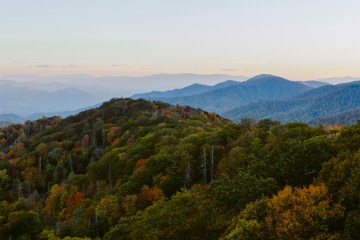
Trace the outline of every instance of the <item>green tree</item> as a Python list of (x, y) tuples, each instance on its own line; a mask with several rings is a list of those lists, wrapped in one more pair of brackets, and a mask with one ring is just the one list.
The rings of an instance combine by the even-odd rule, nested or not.
[(37, 214), (31, 211), (25, 212), (27, 211), (16, 211), (18, 212), (13, 212), (8, 216), (7, 223), (1, 226), (0, 231), (0, 235), (1, 239), (37, 239), (37, 237), (40, 233), (42, 228), (41, 223)]
[(255, 176), (245, 172), (240, 172), (235, 178), (231, 179), (226, 175), (221, 176), (220, 178), (213, 182), (208, 191), (208, 195), (224, 207), (231, 209), (235, 209), (240, 210), (245, 208), (246, 204), (259, 198), (264, 196), (268, 196), (272, 194), (276, 191), (278, 187), (276, 181), (271, 178), (263, 179), (265, 178), (258, 178)]

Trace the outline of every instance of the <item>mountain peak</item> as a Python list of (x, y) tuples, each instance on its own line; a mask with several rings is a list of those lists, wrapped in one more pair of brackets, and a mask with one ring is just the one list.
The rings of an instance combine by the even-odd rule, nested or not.
[[(208, 87), (208, 85), (198, 83), (194, 83), (188, 86), (186, 87)], [(185, 86), (184, 88), (186, 88)]]
[(226, 81), (218, 83), (219, 84), (214, 85), (214, 86), (219, 88), (231, 86), (235, 85), (240, 84), (240, 82), (232, 80), (226, 80)]
[(277, 76), (269, 74), (261, 74), (259, 75), (258, 75), (248, 80), (247, 82), (260, 82), (277, 81), (291, 81), (284, 78)]

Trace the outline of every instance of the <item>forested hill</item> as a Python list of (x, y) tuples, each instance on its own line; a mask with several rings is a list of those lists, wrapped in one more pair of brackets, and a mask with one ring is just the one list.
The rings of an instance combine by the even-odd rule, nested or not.
[[(280, 99), (276, 100), (262, 101), (245, 106), (236, 108), (225, 113), (223, 115), (231, 119), (238, 120), (242, 118), (255, 118), (259, 119), (266, 118), (270, 118), (285, 122), (290, 122), (294, 121), (301, 122), (319, 122), (319, 120), (324, 119), (323, 123), (325, 124), (329, 121), (325, 120), (330, 116), (349, 112), (349, 118), (345, 123), (347, 124), (356, 123), (357, 119), (355, 114), (350, 113), (360, 107), (360, 81), (348, 83), (336, 85), (326, 86), (311, 90), (301, 94), (288, 98)], [(341, 121), (337, 123), (343, 123)]]
[(227, 81), (219, 83), (213, 86), (210, 86), (196, 83), (186, 87), (179, 89), (171, 90), (163, 92), (157, 91), (150, 92), (148, 93), (136, 94), (132, 96), (132, 98), (137, 99), (141, 98), (149, 100), (155, 100), (158, 98), (170, 98), (188, 96), (193, 95), (200, 94), (218, 89), (230, 86), (232, 86), (240, 84), (240, 82), (235, 81), (231, 80), (227, 80)]
[(314, 119), (309, 122), (310, 125), (318, 125), (322, 124), (331, 125), (343, 125), (356, 124), (360, 118), (360, 109), (354, 109), (356, 110), (352, 110), (328, 116), (318, 118)]
[(113, 99), (100, 107), (63, 119), (53, 117), (0, 128), (0, 239), (197, 239), (358, 239), (360, 235), (359, 202), (360, 181), (358, 173), (360, 166), (360, 124), (347, 127), (311, 127), (302, 123), (283, 124), (267, 119), (255, 122), (246, 118), (237, 124), (213, 114), (190, 108), (143, 100)]

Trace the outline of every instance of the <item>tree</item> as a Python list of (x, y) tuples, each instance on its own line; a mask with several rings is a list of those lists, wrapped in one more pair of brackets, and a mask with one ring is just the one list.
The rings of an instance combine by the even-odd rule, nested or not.
[(10, 180), (7, 174), (7, 172), (4, 168), (3, 170), (0, 170), (0, 191), (3, 191), (8, 189)]
[(190, 161), (188, 161), (186, 167), (184, 175), (184, 181), (183, 179), (184, 184), (184, 188), (188, 189), (189, 188), (190, 188), (192, 183), (191, 174), (191, 165)]
[(269, 235), (265, 225), (264, 219), (265, 219), (267, 207), (269, 200), (268, 198), (263, 198), (250, 203), (249, 203), (243, 211), (237, 216), (233, 219), (228, 230), (228, 232), (225, 236), (224, 239), (228, 240), (233, 239), (250, 240), (254, 240), (273, 239)]
[(222, 176), (213, 182), (208, 191), (209, 196), (219, 203), (225, 208), (241, 210), (245, 208), (246, 204), (256, 200), (263, 196), (268, 196), (274, 193), (278, 189), (277, 184), (274, 179), (270, 178), (265, 179), (261, 178), (258, 178), (255, 176), (245, 172), (240, 172), (237, 176), (231, 179), (226, 175)]
[(44, 208), (46, 214), (54, 216), (58, 216), (58, 215), (62, 210), (65, 206), (68, 195), (67, 191), (62, 187), (56, 184), (53, 186), (52, 186), (50, 194), (46, 201)]
[(37, 214), (31, 211), (25, 212), (27, 211), (17, 211), (10, 213), (8, 218), (7, 223), (0, 227), (0, 235), (1, 239), (37, 239), (38, 234), (40, 234), (41, 230), (41, 223)]
[(213, 202), (206, 198), (201, 193), (196, 191), (196, 188), (189, 191), (187, 190), (176, 194), (168, 201), (158, 201), (153, 205), (145, 209), (141, 215), (138, 215), (139, 219), (126, 228), (131, 231), (129, 231), (128, 239), (150, 239), (208, 239), (218, 239), (222, 231), (224, 231), (224, 225), (227, 223), (220, 217), (222, 213), (222, 209), (218, 208)]
[(334, 204), (329, 197), (327, 189), (324, 185), (310, 185), (309, 187), (301, 188), (286, 187), (269, 201), (267, 213), (265, 220), (266, 225), (269, 230), (271, 235), (278, 239), (329, 239), (335, 235), (333, 231), (332, 227), (341, 221), (344, 214), (344, 210), (342, 206), (338, 204)]
[(107, 218), (108, 222), (111, 226), (115, 224), (120, 217), (120, 206), (118, 198), (114, 195), (107, 195), (102, 198), (98, 204), (96, 208), (96, 214), (99, 216), (103, 216)]
[(205, 185), (207, 182), (207, 173), (208, 169), (207, 164), (207, 159), (206, 150), (204, 147), (203, 152), (203, 153), (200, 166), (200, 173), (201, 173), (203, 177), (202, 176), (202, 181)]

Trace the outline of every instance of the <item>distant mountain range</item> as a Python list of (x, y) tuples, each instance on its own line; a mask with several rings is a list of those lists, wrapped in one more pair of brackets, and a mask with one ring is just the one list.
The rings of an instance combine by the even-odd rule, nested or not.
[(38, 112), (44, 112), (65, 111), (70, 109), (86, 107), (98, 103), (98, 99), (91, 94), (75, 88), (69, 88), (53, 91), (36, 90), (23, 87), (16, 87), (11, 85), (3, 84), (0, 87), (0, 112), (5, 113), (11, 113), (19, 115), (29, 115)]
[[(356, 121), (357, 115), (351, 111), (353, 111), (360, 108), (360, 82), (354, 82), (343, 84), (326, 86), (308, 91), (302, 94), (295, 96), (278, 100), (262, 101), (233, 109), (223, 114), (224, 116), (234, 120), (237, 120), (241, 118), (258, 118), (256, 119), (269, 118), (279, 120), (283, 122), (291, 122), (295, 121), (300, 122), (323, 123), (332, 122), (339, 120), (339, 122), (348, 123)], [(341, 121), (340, 117), (351, 113), (352, 119), (348, 119), (347, 121)]]
[(169, 89), (182, 88), (194, 83), (205, 84), (216, 84), (228, 79), (232, 79), (238, 81), (243, 81), (249, 79), (249, 77), (241, 76), (235, 76), (223, 74), (204, 74), (181, 73), (177, 74), (157, 74), (146, 76), (105, 76), (99, 77), (87, 75), (63, 75), (43, 77), (30, 75), (12, 75), (0, 76), (0, 80), (11, 80), (17, 82), (18, 85), (23, 86), (25, 83), (27, 87), (43, 90), (56, 90), (68, 87), (74, 87), (87, 92), (91, 93), (95, 95), (104, 96), (108, 99), (115, 97), (125, 96), (126, 97), (136, 93), (148, 91), (165, 91)]
[[(240, 82), (231, 80), (211, 86), (206, 85), (194, 84), (184, 88), (163, 92), (152, 92), (133, 95), (132, 98), (143, 98), (149, 100), (158, 100), (173, 104), (188, 105), (192, 107), (201, 108), (208, 111), (213, 111), (233, 120), (238, 121), (242, 118), (254, 118), (258, 119), (269, 118), (283, 122), (307, 122), (314, 125), (319, 124), (355, 124), (360, 117), (360, 82), (353, 82), (335, 85), (320, 81), (292, 81), (276, 76), (263, 74), (254, 77), (246, 81)], [(327, 79), (331, 82), (339, 81), (339, 78)], [(349, 77), (342, 80), (349, 81), (356, 79)]]
[[(338, 123), (342, 124), (355, 123), (359, 117), (360, 107), (358, 100), (359, 91), (356, 86), (360, 84), (356, 82), (334, 85), (328, 83), (348, 82), (357, 79), (350, 77), (325, 79), (306, 81), (292, 81), (276, 76), (265, 74), (259, 75), (249, 79), (247, 77), (216, 74), (212, 75), (182, 74), (157, 74), (152, 76), (134, 77), (95, 77), (86, 75), (45, 77), (16, 75), (0, 77), (0, 124), (11, 122), (15, 123), (39, 118), (59, 115), (65, 117), (87, 109), (97, 107), (99, 103), (114, 97), (129, 97), (133, 93), (132, 98), (161, 101), (173, 104), (180, 104), (203, 109), (207, 111), (216, 112), (237, 122), (241, 118), (265, 118), (269, 117), (283, 122), (296, 121), (304, 121), (312, 124), (327, 123)], [(157, 90), (145, 93), (137, 93), (142, 89)]]
[(22, 116), (14, 114), (0, 114), (0, 125), (12, 123), (22, 123), (28, 120), (35, 120), (43, 117), (47, 117), (60, 116), (64, 118), (73, 115), (75, 115), (83, 111), (96, 108), (102, 105), (100, 103), (88, 107), (82, 108), (76, 110), (70, 111), (50, 112), (34, 113), (26, 116)]
[(316, 88), (322, 87), (324, 86), (331, 85), (331, 84), (326, 82), (313, 80), (308, 80), (310, 81), (303, 81), (301, 82), (311, 87)]
[(347, 83), (356, 81), (360, 79), (360, 77), (353, 77), (349, 76), (346, 76), (342, 77), (338, 77), (326, 78), (315, 80), (318, 81), (324, 82), (328, 83), (333, 84), (337, 85), (335, 84)]
[(219, 83), (225, 79), (230, 78), (240, 81), (246, 80), (247, 77), (216, 74), (212, 75), (184, 74), (156, 74), (156, 75), (137, 77), (129, 77), (125, 76), (115, 77), (97, 77), (85, 75), (51, 76), (47, 77), (43, 77), (27, 75), (14, 75), (0, 76), (0, 114), (13, 114), (18, 115), (22, 119), (26, 118), (30, 115), (37, 113), (43, 114), (44, 113), (48, 114), (67, 112), (86, 107), (91, 106), (97, 103), (103, 102), (115, 97), (128, 97), (135, 93), (147, 90), (157, 89), (161, 90), (179, 87), (184, 87), (195, 82), (199, 82), (198, 86), (202, 83)]
[(293, 96), (307, 91), (319, 86), (327, 85), (329, 84), (316, 81), (302, 82), (290, 81), (283, 78), (271, 75), (263, 74), (252, 78), (244, 82), (228, 81), (212, 86), (196, 85), (192, 85), (186, 88), (163, 92), (151, 92), (147, 94), (139, 94), (131, 96), (134, 98), (143, 98), (147, 100), (156, 100), (174, 104), (188, 105), (197, 108), (201, 108), (207, 111), (216, 112), (220, 114), (240, 106), (242, 106), (262, 100), (267, 100), (283, 98)]
[(5, 123), (22, 123), (24, 120), (21, 116), (14, 114), (0, 114), (0, 122)]
[(158, 98), (172, 98), (188, 96), (205, 93), (210, 91), (219, 89), (240, 84), (241, 83), (233, 80), (228, 80), (223, 82), (222, 82), (212, 86), (196, 83), (186, 87), (179, 89), (164, 91), (165, 92), (157, 91), (153, 91), (148, 93), (136, 94), (132, 96), (132, 98), (137, 99), (141, 98), (145, 99), (149, 99), (151, 98), (154, 100)]

